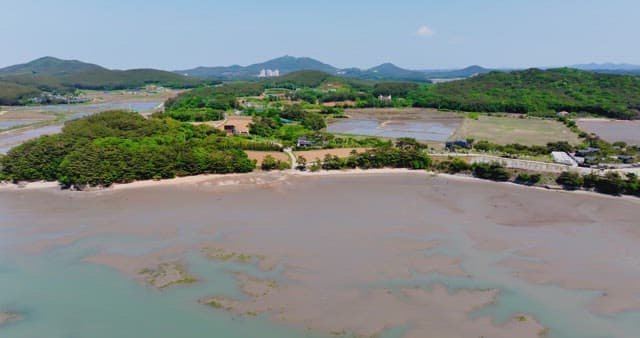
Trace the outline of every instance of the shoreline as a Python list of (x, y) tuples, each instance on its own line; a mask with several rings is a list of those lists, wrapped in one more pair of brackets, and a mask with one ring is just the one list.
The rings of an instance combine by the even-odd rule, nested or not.
[[(214, 174), (204, 174), (157, 180), (144, 180), (127, 183), (116, 183), (109, 187), (94, 187), (83, 190), (67, 190), (76, 193), (95, 193), (121, 191), (157, 187), (163, 187), (197, 185), (212, 181), (220, 181), (230, 179), (258, 179), (262, 177), (287, 179), (293, 177), (317, 177), (340, 176), (364, 176), (387, 175), (420, 175), (430, 177), (439, 177), (452, 180), (471, 182), (482, 182), (490, 184), (497, 184), (526, 189), (534, 189), (559, 193), (584, 195), (610, 199), (625, 200), (640, 204), (640, 199), (630, 195), (623, 195), (617, 196), (604, 194), (593, 191), (577, 190), (554, 189), (542, 186), (532, 186), (520, 184), (513, 182), (499, 182), (477, 178), (469, 175), (452, 174), (421, 170), (414, 170), (403, 168), (382, 168), (377, 169), (322, 170), (317, 172), (303, 172), (295, 170), (275, 171), (255, 171), (248, 173)], [(58, 182), (37, 181), (16, 183), (0, 182), (0, 192), (9, 191), (50, 190), (63, 191)], [(220, 184), (221, 186), (228, 185), (242, 185), (241, 181)]]

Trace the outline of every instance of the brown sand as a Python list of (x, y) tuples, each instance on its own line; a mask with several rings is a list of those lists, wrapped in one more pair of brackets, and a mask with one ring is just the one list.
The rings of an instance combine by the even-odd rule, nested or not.
[(354, 150), (359, 153), (364, 152), (368, 149), (366, 148), (338, 148), (334, 149), (324, 149), (318, 150), (298, 151), (294, 152), (295, 157), (303, 156), (306, 160), (311, 162), (318, 158), (322, 159), (328, 154), (332, 156), (337, 156), (341, 158), (349, 157)]

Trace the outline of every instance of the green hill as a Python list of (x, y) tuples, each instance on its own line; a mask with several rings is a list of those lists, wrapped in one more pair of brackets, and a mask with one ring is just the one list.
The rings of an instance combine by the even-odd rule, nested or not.
[(35, 96), (40, 95), (41, 91), (37, 88), (32, 86), (25, 86), (20, 84), (9, 82), (0, 81), (0, 105), (11, 105), (18, 104), (21, 100), (25, 100), (31, 97)]
[(170, 72), (152, 69), (112, 70), (95, 65), (74, 60), (63, 60), (51, 57), (45, 57), (27, 63), (8, 67), (0, 69), (0, 80), (2, 91), (0, 95), (0, 104), (18, 104), (30, 98), (40, 96), (45, 92), (57, 94), (63, 94), (73, 92), (78, 89), (113, 90), (138, 88), (150, 84), (154, 84), (174, 88), (190, 88), (212, 82), (193, 78)]
[(100, 66), (75, 60), (63, 60), (52, 57), (43, 57), (24, 64), (20, 64), (0, 69), (0, 76), (38, 75), (51, 75), (55, 76), (69, 74), (91, 71), (108, 70)]
[(328, 81), (344, 82), (344, 79), (338, 77), (321, 71), (313, 70), (303, 70), (299, 71), (296, 71), (280, 77), (264, 80), (264, 84), (276, 85), (281, 86), (292, 85), (296, 87), (305, 87), (312, 88), (317, 87)]
[(640, 118), (640, 77), (594, 73), (566, 68), (547, 70), (533, 69), (509, 72), (493, 72), (458, 81), (449, 82), (427, 87), (413, 94), (414, 105), (418, 106), (469, 111), (527, 113), (546, 113), (551, 114), (558, 111), (582, 112), (617, 118)]

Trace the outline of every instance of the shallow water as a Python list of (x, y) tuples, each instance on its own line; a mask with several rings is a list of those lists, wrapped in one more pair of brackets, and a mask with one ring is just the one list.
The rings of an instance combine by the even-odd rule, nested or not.
[[(425, 194), (433, 195), (458, 193), (476, 204), (474, 188), (462, 184), (450, 190), (451, 182), (444, 181), (427, 184), (423, 177), (379, 177), (359, 178), (331, 177), (264, 188), (245, 188), (237, 191), (230, 188), (173, 188), (124, 191), (104, 194), (52, 193), (33, 191), (0, 192), (0, 310), (24, 313), (25, 320), (0, 327), (0, 337), (94, 337), (98, 338), (127, 337), (324, 337), (323, 333), (312, 332), (299, 325), (271, 321), (268, 315), (250, 316), (236, 315), (200, 304), (199, 299), (210, 296), (245, 297), (234, 278), (236, 272), (286, 285), (285, 272), (304, 246), (313, 254), (313, 248), (327, 246), (322, 255), (339, 257), (336, 264), (371, 256), (370, 265), (378, 264), (376, 251), (362, 252), (357, 250), (374, 250), (388, 239), (401, 239), (427, 243), (436, 241), (440, 244), (423, 252), (425, 256), (443, 256), (460, 258), (460, 265), (468, 276), (450, 276), (439, 273), (415, 273), (406, 277), (378, 278), (358, 288), (397, 288), (419, 286), (427, 289), (436, 284), (446, 285), (451, 291), (496, 289), (500, 292), (495, 304), (478, 309), (469, 315), (471, 319), (488, 315), (499, 324), (520, 313), (531, 314), (557, 338), (583, 337), (588, 338), (612, 337), (635, 338), (640, 330), (640, 312), (631, 311), (611, 316), (596, 315), (585, 308), (601, 291), (570, 289), (551, 284), (532, 284), (514, 275), (514, 271), (499, 264), (504, 258), (515, 257), (536, 261), (536, 257), (519, 257), (513, 247), (489, 251), (476, 248), (477, 244), (468, 234), (468, 230), (479, 228), (529, 238), (529, 230), (481, 222), (476, 218), (448, 216), (447, 207), (434, 204), (440, 202), (424, 199)], [(161, 251), (176, 245), (192, 248), (201, 243), (227, 243), (247, 237), (256, 247), (246, 247), (247, 251), (283, 246), (289, 257), (270, 270), (263, 270), (254, 265), (206, 259), (199, 250), (189, 249), (182, 257), (190, 273), (200, 279), (199, 283), (158, 290), (142, 284), (109, 267), (86, 262), (86, 258), (102, 253), (135, 257)], [(382, 337), (401, 337), (411, 331), (411, 324), (389, 327)], [(23, 251), (43, 241), (55, 241), (73, 237), (71, 243), (61, 242), (39, 252)], [(588, 210), (591, 202), (613, 207), (615, 203), (585, 198), (581, 208)], [(491, 185), (484, 193), (505, 194), (515, 188), (496, 189)], [(404, 265), (410, 249), (393, 259), (394, 264)], [(533, 191), (531, 196), (535, 201), (555, 196)], [(317, 259), (310, 255), (308, 268), (325, 266), (312, 264)], [(516, 189), (514, 197), (530, 194)], [(370, 228), (370, 236), (349, 236), (366, 232)], [(372, 246), (359, 245), (365, 241), (374, 241)], [(343, 256), (344, 245), (351, 256)], [(562, 204), (563, 198), (550, 199)]]
[(80, 104), (70, 104), (48, 105), (17, 107), (12, 107), (11, 110), (20, 111), (38, 111), (62, 113), (71, 112), (77, 112), (81, 113), (85, 112), (92, 113), (108, 110), (114, 110), (123, 109), (141, 112), (151, 110), (159, 106), (163, 101), (133, 101), (131, 102), (110, 102), (102, 103)]
[(341, 119), (329, 124), (326, 131), (337, 133), (393, 138), (408, 137), (414, 138), (420, 140), (444, 142), (453, 134), (459, 125), (458, 123), (423, 122), (417, 121), (395, 121), (384, 123), (378, 120), (370, 119), (361, 119), (356, 118), (352, 119)]
[(42, 120), (37, 120), (30, 119), (26, 120), (0, 120), (0, 130), (5, 129), (13, 128), (19, 126), (32, 124), (40, 121)]

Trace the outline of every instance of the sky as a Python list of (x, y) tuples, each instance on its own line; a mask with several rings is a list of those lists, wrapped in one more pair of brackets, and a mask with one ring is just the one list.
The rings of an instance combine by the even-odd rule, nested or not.
[(0, 67), (26, 62), (42, 56), (76, 59), (118, 69), (149, 67), (171, 70), (186, 69), (198, 66), (246, 65), (285, 55), (312, 57), (338, 67), (370, 67), (386, 62), (413, 69), (442, 69), (479, 65), (496, 68), (513, 68), (557, 66), (596, 62), (607, 62), (640, 64), (639, 21), (640, 0), (399, 0), (389, 1), (367, 0), (237, 0), (227, 1), (205, 0), (102, 0), (0, 0)]

